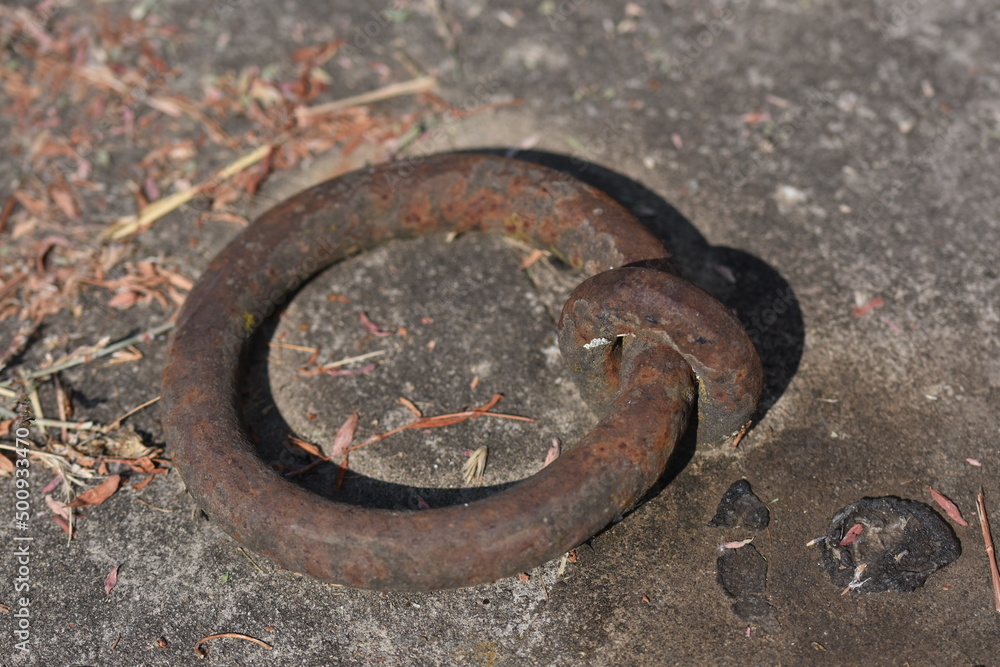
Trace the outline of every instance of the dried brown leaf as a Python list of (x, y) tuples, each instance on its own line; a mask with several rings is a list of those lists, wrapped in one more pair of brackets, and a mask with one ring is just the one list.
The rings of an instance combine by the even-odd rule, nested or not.
[(125, 291), (117, 294), (106, 303), (110, 307), (123, 310), (133, 307), (138, 301), (140, 296), (137, 292), (131, 291)]
[(117, 585), (118, 581), (118, 571), (120, 566), (115, 566), (110, 572), (107, 576), (104, 583), (104, 588), (106, 595), (110, 595), (111, 590)]
[(162, 468), (157, 468), (149, 473), (146, 478), (136, 484), (132, 487), (134, 491), (141, 491), (153, 481), (157, 475), (167, 472), (167, 470)]
[(26, 192), (18, 189), (13, 192), (13, 195), (20, 204), (30, 213), (35, 216), (40, 217), (44, 216), (47, 210), (47, 206), (43, 200), (33, 197)]
[(290, 442), (312, 455), (322, 458), (326, 458), (318, 446), (293, 435), (289, 435), (289, 440)]
[(956, 504), (945, 496), (931, 487), (928, 487), (931, 495), (934, 500), (945, 512), (949, 517), (961, 526), (969, 526), (968, 522), (965, 520)]
[(536, 263), (548, 254), (547, 252), (539, 249), (535, 249), (523, 259), (519, 265), (519, 269), (524, 270)]
[(50, 494), (45, 494), (45, 500), (46, 504), (55, 515), (60, 516), (66, 519), (70, 519), (71, 509), (66, 504), (52, 498)]
[(864, 529), (864, 525), (859, 523), (853, 525), (848, 531), (844, 537), (839, 543), (839, 546), (845, 546), (854, 543), (860, 536)]
[(749, 544), (753, 541), (753, 538), (749, 538), (744, 540), (727, 542), (722, 544), (721, 547), (725, 549), (739, 549)]
[(335, 491), (339, 491), (342, 486), (349, 468), (349, 456), (345, 456), (343, 460), (339, 463), (334, 488)]
[(51, 515), (54, 522), (66, 533), (72, 535), (72, 529), (70, 524), (68, 520), (60, 516), (56, 515)]
[(56, 183), (49, 187), (49, 195), (58, 208), (68, 217), (75, 220), (79, 217), (79, 209), (74, 199), (72, 194), (65, 183)]
[(559, 439), (554, 437), (548, 450), (543, 464), (543, 468), (546, 467), (556, 460), (560, 456), (561, 450), (561, 443)]
[(379, 337), (391, 336), (392, 334), (383, 330), (371, 320), (365, 311), (361, 311), (359, 314), (359, 320), (361, 324), (369, 334)]
[(422, 417), (404, 425), (370, 438), (359, 444), (350, 447), (349, 451), (353, 451), (367, 445), (372, 444), (404, 430), (411, 429), (427, 429), (444, 427), (465, 421), (471, 418), (485, 416), (532, 422), (536, 419), (514, 415), (488, 412), (503, 398), (503, 394), (495, 394), (487, 403), (468, 411), (428, 417)]
[(867, 302), (859, 306), (852, 307), (852, 313), (855, 318), (860, 318), (870, 313), (884, 304), (884, 299), (881, 297), (876, 297), (871, 299)]
[(77, 496), (67, 507), (73, 508), (85, 506), (94, 506), (102, 504), (118, 490), (122, 480), (121, 475), (116, 474), (110, 476), (97, 486), (86, 491)]
[(333, 443), (330, 456), (332, 458), (337, 458), (346, 455), (353, 441), (359, 422), (359, 415), (357, 411), (353, 411), (351, 415), (345, 420), (338, 430)]
[(409, 399), (402, 396), (398, 398), (398, 402), (410, 410), (414, 417), (418, 419), (422, 417), (422, 413), (416, 405)]

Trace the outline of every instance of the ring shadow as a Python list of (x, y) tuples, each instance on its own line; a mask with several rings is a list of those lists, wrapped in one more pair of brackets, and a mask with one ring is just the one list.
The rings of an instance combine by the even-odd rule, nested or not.
[[(755, 422), (759, 421), (782, 395), (798, 368), (804, 345), (804, 327), (801, 310), (790, 286), (774, 268), (755, 256), (736, 249), (710, 245), (693, 224), (665, 200), (639, 182), (617, 172), (571, 156), (536, 150), (520, 151), (500, 146), (459, 151), (507, 156), (561, 171), (602, 191), (628, 209), (670, 248), (681, 276), (712, 294), (735, 312), (757, 346), (764, 369), (764, 389)], [(380, 480), (349, 471), (346, 484), (334, 492), (338, 468), (334, 463), (322, 463), (304, 474), (288, 477), (311, 491), (347, 504), (382, 509), (418, 509), (423, 501), (433, 507), (467, 503), (496, 493), (518, 482), (471, 488), (414, 487)], [(278, 312), (265, 322), (253, 339), (247, 356), (243, 400), (244, 420), (261, 457), (269, 463), (288, 466), (290, 453), (285, 443), (294, 432), (279, 412), (272, 394), (267, 360), (269, 345), (277, 327)], [(688, 464), (696, 451), (691, 431), (676, 447), (665, 472), (640, 502), (655, 498)]]

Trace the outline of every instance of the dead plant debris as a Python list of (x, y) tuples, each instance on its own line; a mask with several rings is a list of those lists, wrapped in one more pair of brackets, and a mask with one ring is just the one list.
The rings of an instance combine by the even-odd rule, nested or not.
[(207, 650), (203, 649), (202, 645), (209, 641), (225, 638), (233, 638), (248, 641), (256, 644), (268, 650), (272, 650), (273, 646), (261, 640), (251, 636), (239, 633), (219, 633), (202, 638), (196, 644), (193, 649), (198, 656), (202, 658), (208, 658)]
[[(413, 421), (369, 438), (358, 444), (351, 444), (358, 426), (358, 412), (352, 413), (339, 429), (329, 456), (324, 454), (319, 446), (308, 442), (296, 436), (289, 436), (289, 441), (317, 459), (303, 467), (284, 471), (285, 476), (296, 476), (310, 471), (324, 463), (334, 462), (337, 458), (338, 472), (334, 490), (339, 490), (349, 468), (349, 453), (406, 430), (415, 429), (422, 430), (450, 426), (476, 417), (491, 417), (530, 422), (536, 422), (534, 418), (509, 414), (490, 412), (503, 398), (503, 394), (494, 394), (488, 402), (471, 410), (427, 417), (423, 416), (416, 404), (402, 396), (399, 401), (415, 416)], [(477, 481), (481, 482), (486, 463), (487, 447), (482, 447), (471, 454), (463, 469), (467, 485)]]
[(981, 489), (977, 497), (977, 506), (985, 548), (989, 562), (992, 588), (994, 600), (994, 607), (997, 612), (1000, 612), (1000, 567), (998, 567), (998, 563), (986, 509), (984, 492)]
[(962, 515), (958, 507), (955, 503), (932, 487), (928, 487), (930, 493), (933, 499), (946, 513), (949, 517), (961, 526), (967, 526), (969, 525)]

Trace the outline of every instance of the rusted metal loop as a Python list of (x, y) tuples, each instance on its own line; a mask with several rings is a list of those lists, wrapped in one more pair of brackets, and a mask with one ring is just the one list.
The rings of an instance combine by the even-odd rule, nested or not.
[(564, 306), (559, 326), (561, 353), (584, 397), (598, 414), (603, 414), (609, 409), (618, 387), (622, 354), (637, 338), (661, 343), (677, 351), (694, 371), (698, 383), (697, 422), (697, 442), (701, 444), (720, 444), (741, 433), (748, 425), (758, 404), (762, 388), (762, 366), (753, 344), (732, 312), (706, 292), (676, 276), (658, 269), (629, 266), (603, 272), (586, 280), (575, 289)]
[(188, 488), (203, 510), (234, 538), (286, 568), (353, 587), (389, 590), (431, 590), (485, 583), (538, 565), (581, 543), (637, 501), (663, 472), (673, 445), (683, 433), (696, 392), (690, 364), (653, 336), (638, 337), (621, 360), (616, 394), (605, 401), (609, 410), (578, 446), (535, 475), (491, 497), (465, 505), (418, 511), (397, 511), (350, 506), (314, 494), (278, 475), (257, 456), (240, 416), (241, 357), (258, 325), (304, 281), (326, 266), (383, 241), (437, 231), (497, 231), (531, 242), (590, 274), (633, 263), (661, 260), (669, 255), (660, 243), (622, 207), (600, 192), (556, 172), (523, 162), (485, 155), (452, 154), (354, 172), (315, 187), (276, 206), (245, 230), (213, 260), (187, 297), (172, 337), (162, 381), (163, 424), (171, 455)]

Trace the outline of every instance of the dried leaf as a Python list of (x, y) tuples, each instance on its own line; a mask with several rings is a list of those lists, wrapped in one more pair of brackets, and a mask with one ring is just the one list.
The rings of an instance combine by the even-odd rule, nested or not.
[(54, 499), (49, 494), (45, 494), (45, 502), (55, 515), (60, 516), (65, 519), (70, 519), (71, 509), (66, 504)]
[(118, 490), (122, 479), (120, 475), (116, 474), (110, 476), (97, 486), (82, 493), (69, 503), (68, 507), (73, 508), (85, 506), (94, 506), (102, 504)]
[(725, 265), (717, 264), (713, 265), (713, 269), (726, 280), (727, 283), (732, 284), (736, 284), (737, 280), (735, 275), (731, 268)]
[(345, 456), (342, 462), (339, 463), (335, 483), (334, 490), (339, 491), (342, 486), (349, 468), (349, 456)]
[(40, 199), (32, 197), (26, 192), (22, 190), (14, 190), (13, 195), (20, 204), (33, 215), (37, 217), (43, 217), (47, 211), (47, 207), (44, 201)]
[(727, 542), (722, 544), (721, 547), (725, 549), (738, 549), (743, 547), (749, 544), (753, 541), (753, 538), (743, 539), (745, 540)]
[(519, 269), (524, 270), (530, 267), (547, 255), (546, 251), (535, 249), (520, 262)]
[(15, 464), (4, 454), (0, 453), (0, 471), (12, 476), (15, 472)]
[(398, 402), (410, 410), (414, 417), (418, 419), (422, 417), (422, 414), (418, 407), (409, 399), (401, 396), (398, 400)]
[(543, 464), (543, 468), (546, 467), (556, 460), (560, 456), (561, 450), (561, 443), (559, 439), (554, 437), (550, 446)]
[(391, 336), (392, 334), (383, 330), (373, 322), (370, 319), (365, 311), (361, 311), (359, 315), (359, 320), (361, 324), (369, 334), (380, 337), (387, 336)]
[(158, 271), (171, 285), (185, 291), (190, 291), (194, 284), (192, 280), (180, 274), (159, 267)]
[(845, 546), (854, 543), (859, 537), (864, 529), (864, 524), (854, 524), (839, 543), (839, 546)]
[(150, 484), (153, 479), (159, 474), (167, 472), (167, 470), (163, 468), (158, 468), (150, 472), (147, 477), (132, 487), (134, 491), (140, 491)]
[(106, 304), (110, 307), (124, 310), (130, 308), (136, 304), (140, 296), (137, 292), (131, 291), (125, 291), (117, 294)]
[(330, 456), (332, 458), (338, 458), (347, 454), (348, 450), (353, 441), (359, 422), (359, 414), (355, 410), (343, 423), (338, 430), (333, 443)]
[(518, 573), (518, 577), (521, 582), (526, 582), (530, 581), (530, 575), (524, 572)]
[(311, 455), (326, 459), (318, 446), (293, 435), (289, 435), (289, 441), (293, 444), (299, 447)]
[(58, 208), (68, 217), (75, 220), (79, 217), (79, 209), (74, 199), (72, 194), (65, 183), (56, 183), (49, 187), (49, 195)]
[(884, 304), (884, 299), (881, 297), (876, 297), (871, 299), (867, 302), (859, 306), (852, 307), (852, 313), (855, 318), (860, 318), (880, 307)]
[(141, 473), (152, 473), (158, 468), (148, 456), (142, 456), (127, 464), (135, 471)]
[(349, 451), (353, 451), (367, 445), (372, 444), (407, 429), (427, 429), (443, 427), (462, 422), (471, 418), (485, 416), (532, 422), (536, 419), (514, 415), (488, 412), (503, 398), (503, 394), (494, 394), (492, 398), (485, 404), (468, 411), (428, 417), (422, 417), (412, 422), (373, 437), (357, 445), (352, 446)]
[(949, 517), (961, 526), (969, 526), (968, 522), (965, 520), (956, 504), (945, 496), (931, 487), (928, 487), (931, 495), (934, 500), (946, 513)]
[(111, 590), (114, 589), (118, 582), (118, 571), (120, 566), (115, 566), (108, 575), (104, 583), (104, 588), (106, 595), (110, 595)]
[(54, 522), (66, 533), (72, 535), (72, 529), (70, 524), (68, 520), (58, 515), (51, 515)]

